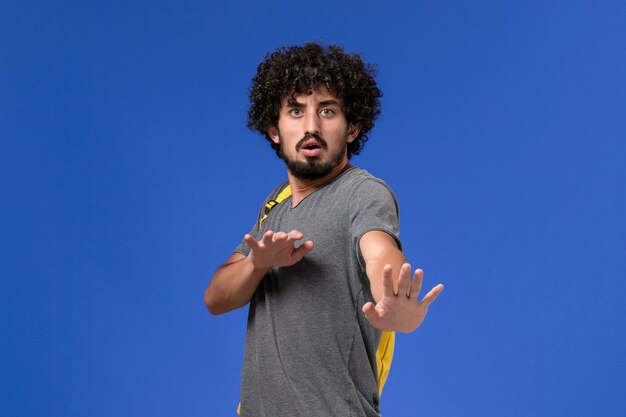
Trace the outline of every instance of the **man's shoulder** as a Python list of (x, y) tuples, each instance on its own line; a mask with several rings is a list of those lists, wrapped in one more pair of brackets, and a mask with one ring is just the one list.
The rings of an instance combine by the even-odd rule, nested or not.
[(346, 173), (350, 178), (359, 179), (378, 179), (368, 171), (362, 168), (355, 166), (354, 166), (349, 169)]
[(395, 197), (392, 189), (384, 180), (373, 175), (366, 170), (354, 166), (349, 172), (350, 176), (346, 179), (350, 187), (355, 191), (364, 192), (368, 192), (374, 189), (386, 189)]
[(359, 167), (353, 166), (343, 174), (340, 178), (344, 183), (350, 184), (350, 186), (357, 186), (364, 182), (371, 181), (379, 183), (386, 185), (386, 183), (381, 179), (373, 175), (368, 171)]

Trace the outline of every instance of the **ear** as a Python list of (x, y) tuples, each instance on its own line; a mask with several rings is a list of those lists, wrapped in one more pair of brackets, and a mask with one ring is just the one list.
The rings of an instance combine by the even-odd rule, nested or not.
[(278, 130), (275, 126), (271, 126), (267, 129), (267, 133), (274, 143), (278, 144), (280, 143), (280, 139), (278, 134)]
[(351, 124), (349, 124), (348, 127), (348, 134), (347, 141), (348, 143), (352, 143), (357, 136), (359, 135), (360, 131), (361, 130), (359, 126)]

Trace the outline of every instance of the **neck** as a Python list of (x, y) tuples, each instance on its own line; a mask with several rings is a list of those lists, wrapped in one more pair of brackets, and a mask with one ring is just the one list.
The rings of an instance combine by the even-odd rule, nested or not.
[(306, 197), (318, 189), (332, 181), (342, 173), (352, 167), (348, 159), (346, 158), (330, 172), (330, 173), (323, 177), (311, 180), (297, 178), (288, 170), (288, 178), (292, 193), (292, 206), (295, 207)]

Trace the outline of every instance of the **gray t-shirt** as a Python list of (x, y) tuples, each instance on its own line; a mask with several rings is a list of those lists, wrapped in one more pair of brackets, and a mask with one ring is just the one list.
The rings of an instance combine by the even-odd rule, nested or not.
[[(250, 302), (241, 390), (241, 416), (294, 417), (303, 416), (380, 416), (375, 356), (381, 332), (370, 325), (362, 314), (362, 306), (373, 299), (358, 243), (363, 234), (373, 230), (386, 231), (398, 241), (398, 208), (394, 194), (385, 183), (359, 168), (351, 168), (326, 185), (309, 195), (293, 208), (291, 196), (274, 207), (260, 229), (254, 227), (250, 234), (258, 240), (268, 230), (287, 232), (296, 229), (304, 234), (304, 239), (314, 241), (314, 249), (299, 262), (289, 267), (273, 267), (264, 278)], [(247, 255), (251, 251), (243, 241), (234, 251)], [(281, 184), (267, 199), (272, 200), (285, 184)]]

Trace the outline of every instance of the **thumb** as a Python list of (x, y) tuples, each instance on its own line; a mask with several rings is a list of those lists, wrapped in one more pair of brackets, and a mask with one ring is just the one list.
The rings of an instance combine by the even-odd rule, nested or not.
[(372, 324), (379, 318), (379, 314), (375, 308), (375, 304), (371, 302), (367, 302), (363, 307), (362, 310), (366, 319)]
[(297, 259), (299, 260), (307, 254), (311, 252), (314, 246), (313, 242), (311, 241), (306, 241), (293, 251), (292, 256)]

